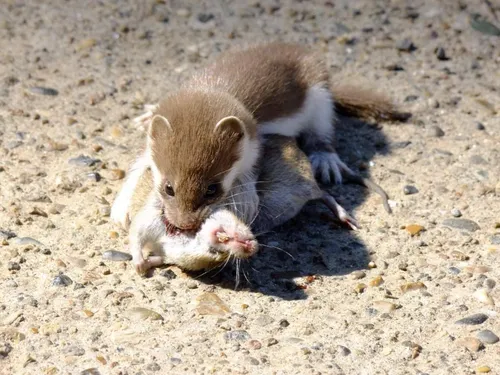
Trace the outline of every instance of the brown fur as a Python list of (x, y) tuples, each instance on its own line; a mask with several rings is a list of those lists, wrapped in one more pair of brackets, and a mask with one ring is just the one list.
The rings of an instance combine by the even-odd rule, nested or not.
[[(203, 91), (183, 90), (163, 100), (155, 114), (167, 118), (172, 130), (164, 126), (151, 125), (150, 131), (152, 158), (162, 177), (161, 185), (157, 187), (164, 200), (170, 203), (165, 207), (167, 216), (171, 222), (180, 227), (189, 226), (201, 220), (203, 215), (204, 195), (209, 184), (221, 182), (234, 164), (239, 159), (242, 134), (232, 126), (225, 126), (215, 129), (216, 125), (222, 118), (232, 115), (237, 117), (245, 123), (247, 132), (251, 138), (255, 138), (255, 124), (253, 119), (241, 105), (227, 94), (220, 93), (214, 94)], [(168, 181), (173, 186), (176, 197), (168, 197), (165, 192), (165, 185)]]
[[(214, 127), (223, 117), (236, 116), (242, 121), (247, 139), (256, 140), (257, 124), (289, 116), (302, 109), (308, 89), (316, 85), (329, 87), (329, 74), (323, 60), (303, 46), (280, 43), (272, 43), (224, 54), (213, 64), (194, 76), (181, 90), (167, 97), (153, 114), (164, 116), (172, 128), (150, 126), (150, 143), (153, 161), (162, 177), (157, 188), (164, 200), (166, 217), (177, 227), (199, 226), (208, 212), (206, 208), (224, 197), (219, 195), (215, 201), (206, 201), (204, 195), (209, 184), (220, 182), (241, 158), (242, 142), (241, 135), (231, 127), (214, 132)], [(405, 115), (398, 112), (389, 100), (372, 92), (347, 85), (335, 85), (334, 96), (339, 112), (363, 118), (369, 117), (395, 119), (401, 119)], [(323, 137), (308, 131), (311, 147), (303, 150), (308, 154), (318, 150), (334, 152), (330, 136)], [(165, 193), (165, 185), (168, 181), (175, 189), (175, 197), (168, 197)]]
[(312, 86), (318, 84), (327, 85), (328, 79), (328, 72), (323, 60), (303, 46), (293, 44), (277, 43), (270, 43), (249, 48), (244, 50), (225, 53), (213, 64), (194, 76), (187, 86), (197, 88), (203, 87), (228, 92), (241, 102), (253, 115), (257, 122), (260, 123), (291, 115), (302, 107), (308, 89)]
[[(166, 127), (151, 127), (150, 134), (153, 161), (162, 177), (162, 186), (157, 186), (165, 202), (165, 214), (171, 222), (178, 226), (200, 224), (207, 211), (203, 210), (207, 203), (203, 197), (209, 184), (221, 181), (240, 157), (241, 144), (237, 133), (228, 128), (220, 132), (213, 131), (218, 121), (227, 116), (236, 116), (243, 122), (248, 139), (256, 139), (256, 124), (287, 116), (301, 109), (308, 89), (313, 85), (327, 82), (327, 72), (318, 59), (301, 46), (274, 43), (241, 51), (226, 53), (213, 64), (192, 79), (184, 88), (166, 98), (154, 113), (167, 119), (171, 126), (171, 131)], [(166, 181), (172, 185), (176, 193), (175, 198), (167, 197), (163, 190)]]
[(332, 82), (331, 85), (333, 93), (336, 111), (340, 114), (367, 120), (371, 119), (378, 120), (404, 121), (411, 117), (411, 113), (400, 112), (395, 104), (389, 98), (382, 94), (371, 89), (349, 83), (336, 82)]

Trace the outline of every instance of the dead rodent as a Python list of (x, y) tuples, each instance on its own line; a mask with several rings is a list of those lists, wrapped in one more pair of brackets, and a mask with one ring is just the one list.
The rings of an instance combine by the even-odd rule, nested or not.
[(315, 175), (321, 182), (328, 183), (333, 180), (340, 184), (343, 175), (355, 176), (339, 158), (334, 147), (335, 105), (341, 113), (358, 116), (402, 120), (407, 116), (398, 112), (389, 100), (368, 90), (363, 90), (349, 85), (332, 83), (326, 65), (320, 56), (301, 45), (281, 43), (270, 43), (223, 54), (205, 69), (197, 73), (177, 91), (169, 95), (146, 116), (141, 116), (141, 120), (147, 123), (148, 133), (146, 150), (139, 168), (151, 168), (159, 199), (163, 204), (165, 217), (172, 225), (182, 229), (197, 229), (204, 219), (220, 205), (228, 195), (238, 196), (246, 204), (235, 212), (245, 223), (254, 218), (258, 202), (254, 169), (262, 151), (261, 139), (263, 135), (276, 134), (299, 139), (302, 150), (310, 161)]
[[(152, 267), (164, 264), (175, 264), (187, 270), (196, 270), (211, 267), (226, 260), (230, 257), (239, 258), (247, 258), (253, 256), (259, 248), (254, 233), (263, 233), (284, 223), (298, 214), (305, 204), (312, 200), (321, 199), (341, 220), (354, 227), (356, 223), (335, 201), (333, 197), (324, 191), (318, 186), (309, 160), (293, 138), (280, 136), (267, 136), (265, 142), (264, 152), (259, 163), (258, 180), (259, 204), (257, 217), (250, 223), (243, 222), (234, 214), (231, 199), (227, 201), (227, 207), (222, 207), (212, 212), (197, 232), (181, 231), (165, 222), (161, 206), (149, 206), (149, 196), (155, 193), (152, 173), (148, 169), (141, 175), (128, 209), (132, 222), (130, 231), (131, 243), (141, 243), (141, 248), (131, 247), (132, 256), (137, 270), (140, 274)], [(144, 258), (142, 250), (148, 246), (154, 255)]]

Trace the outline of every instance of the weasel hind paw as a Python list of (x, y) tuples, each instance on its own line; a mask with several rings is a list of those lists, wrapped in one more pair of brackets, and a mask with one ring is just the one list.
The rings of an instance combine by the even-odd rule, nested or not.
[(351, 174), (355, 174), (340, 158), (336, 152), (330, 152), (318, 151), (312, 153), (309, 157), (315, 175), (319, 178), (322, 183), (328, 184), (331, 182), (331, 178), (332, 174), (335, 184), (341, 184), (343, 180), (342, 174), (343, 172)]

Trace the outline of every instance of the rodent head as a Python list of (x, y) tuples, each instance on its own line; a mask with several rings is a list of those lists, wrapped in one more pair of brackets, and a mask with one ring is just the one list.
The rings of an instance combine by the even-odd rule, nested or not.
[(238, 259), (244, 259), (249, 258), (256, 254), (259, 247), (258, 242), (249, 226), (243, 222), (229, 210), (224, 208), (218, 210), (211, 214), (203, 224), (200, 230), (199, 235), (201, 242), (210, 244), (211, 253), (226, 258), (232, 256)]
[(223, 94), (189, 91), (174, 95), (162, 103), (151, 121), (149, 128), (148, 142), (151, 154), (155, 186), (163, 201), (165, 217), (173, 226), (186, 230), (197, 230), (203, 221), (222, 201), (238, 176), (251, 170), (258, 156), (258, 146), (253, 118), (236, 100)]

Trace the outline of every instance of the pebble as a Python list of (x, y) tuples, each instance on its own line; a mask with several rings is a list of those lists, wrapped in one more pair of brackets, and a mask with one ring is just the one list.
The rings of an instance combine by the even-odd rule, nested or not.
[(143, 320), (147, 320), (147, 319), (155, 321), (156, 320), (163, 320), (164, 318), (158, 313), (152, 310), (145, 308), (139, 307), (135, 307), (125, 311), (124, 315), (128, 318), (131, 319)]
[(62, 350), (64, 354), (67, 354), (77, 356), (82, 356), (85, 354), (85, 350), (83, 348), (73, 345), (66, 347)]
[(396, 47), (399, 51), (410, 52), (412, 52), (416, 50), (417, 49), (413, 42), (411, 40), (406, 38), (398, 42), (397, 41)]
[(70, 263), (79, 268), (83, 268), (87, 265), (87, 261), (84, 259), (82, 259), (70, 256), (67, 256), (66, 258)]
[(275, 321), (273, 318), (268, 315), (259, 315), (255, 320), (255, 324), (262, 327), (266, 326), (274, 322)]
[(72, 165), (81, 166), (87, 166), (89, 167), (101, 162), (101, 160), (99, 159), (95, 159), (88, 156), (82, 155), (80, 155), (77, 157), (69, 159), (68, 163)]
[(484, 348), (483, 344), (478, 339), (471, 337), (466, 337), (457, 340), (457, 344), (466, 348), (471, 352), (477, 352)]
[(36, 86), (38, 87), (31, 87), (30, 90), (32, 93), (40, 95), (55, 96), (56, 96), (58, 95), (58, 91), (55, 89), (47, 87), (42, 87)]
[(498, 342), (500, 340), (498, 336), (490, 330), (482, 330), (476, 334), (477, 338), (482, 342), (486, 344), (494, 344)]
[(99, 212), (101, 216), (105, 217), (109, 217), (111, 212), (111, 207), (109, 206), (102, 206), (100, 207), (99, 208)]
[(369, 285), (372, 287), (376, 287), (381, 285), (384, 281), (382, 277), (380, 276), (378, 276), (369, 281)]
[(469, 260), (469, 256), (459, 251), (455, 250), (453, 250), (450, 254), (452, 258), (453, 258), (460, 261), (465, 261)]
[[(150, 371), (156, 372), (161, 370), (161, 369), (160, 365), (154, 362), (149, 364), (146, 367), (147, 370)], [(180, 364), (182, 361), (178, 358), (171, 358), (170, 361), (174, 364)]]
[(414, 186), (410, 185), (406, 185), (405, 187), (404, 185), (403, 191), (405, 195), (411, 195), (416, 194), (420, 191)]
[(185, 8), (181, 8), (176, 11), (178, 12), (176, 12), (179, 17), (183, 17), (186, 18), (190, 16), (191, 14), (190, 10)]
[(492, 235), (490, 238), (490, 240), (491, 244), (496, 245), (500, 245), (500, 235)]
[(233, 330), (235, 331), (230, 331), (225, 333), (223, 338), (227, 341), (240, 341), (244, 342), (250, 340), (251, 338), (247, 331), (243, 330)]
[(397, 307), (396, 305), (390, 302), (386, 301), (374, 301), (373, 303), (373, 307), (377, 310), (384, 313), (388, 313), (394, 311)]
[(17, 237), (12, 240), (12, 243), (18, 245), (22, 246), (31, 244), (34, 245), (41, 247), (44, 247), (44, 245), (40, 242), (30, 237)]
[(456, 208), (452, 209), (451, 212), (452, 216), (457, 217), (457, 218), (462, 216), (462, 214), (460, 210)]
[(487, 373), (491, 372), (491, 368), (487, 366), (480, 366), (476, 368), (476, 372), (479, 373)]
[(279, 322), (279, 326), (283, 328), (285, 328), (289, 326), (291, 324), (285, 319), (281, 319)]
[(93, 38), (89, 38), (81, 41), (76, 45), (76, 50), (79, 51), (91, 48), (97, 44), (97, 40)]
[(339, 345), (337, 347), (337, 353), (345, 357), (351, 354), (351, 350), (345, 346)]
[(202, 23), (206, 23), (214, 19), (214, 15), (210, 13), (199, 13), (197, 16), (198, 21)]
[(494, 306), (495, 304), (493, 299), (486, 289), (481, 289), (474, 292), (473, 296), (479, 301), (488, 305)]
[(476, 125), (476, 129), (479, 130), (485, 130), (485, 128), (484, 124), (480, 123), (482, 122), (477, 122)]
[(114, 250), (107, 250), (109, 251), (105, 251), (102, 255), (102, 259), (108, 261), (128, 261), (132, 260), (132, 256), (131, 255), (127, 253)]
[(360, 294), (364, 292), (367, 288), (367, 285), (363, 283), (359, 283), (359, 285), (358, 283), (354, 289), (356, 293)]
[(278, 340), (277, 340), (274, 338), (269, 338), (266, 343), (266, 346), (271, 347), (269, 346), (273, 346), (277, 344), (278, 344)]
[(173, 270), (169, 269), (165, 269), (167, 270), (162, 270), (160, 273), (160, 275), (164, 277), (168, 280), (172, 280), (176, 278), (178, 278), (177, 277), (176, 273)]
[(461, 219), (455, 218), (453, 219), (448, 219), (444, 220), (442, 224), (445, 226), (447, 226), (455, 229), (459, 229), (467, 231), (472, 232), (476, 231), (480, 229), (479, 225), (475, 222), (471, 220), (467, 219)]
[(3, 239), (8, 240), (17, 236), (14, 232), (7, 230), (1, 230), (0, 228), (0, 239)]
[(352, 279), (356, 280), (361, 279), (365, 277), (366, 277), (366, 273), (362, 271), (355, 271), (351, 273), (351, 275)]
[(478, 313), (461, 319), (455, 322), (455, 324), (460, 325), (478, 325), (484, 323), (488, 318), (488, 316), (482, 313)]
[(6, 281), (5, 286), (9, 287), (14, 288), (18, 287), (18, 285), (14, 280), (10, 279)]
[(426, 287), (424, 283), (420, 282), (409, 282), (411, 283), (407, 283), (400, 286), (401, 291), (404, 293), (406, 293), (410, 291), (413, 291), (421, 289), (426, 289)]
[(249, 364), (254, 365), (259, 365), (260, 363), (256, 358), (250, 357), (246, 357), (246, 360)]
[(469, 158), (469, 162), (474, 165), (485, 165), (489, 163), (484, 159), (484, 158), (479, 155), (473, 155)]
[(0, 342), (0, 359), (7, 357), (12, 350), (12, 346), (7, 342)]
[(423, 226), (415, 224), (410, 224), (405, 227), (406, 231), (412, 236), (414, 236), (426, 229)]
[(126, 173), (124, 170), (120, 169), (112, 169), (108, 174), (108, 179), (114, 181), (123, 179), (125, 177)]
[(256, 340), (251, 340), (248, 342), (248, 346), (250, 349), (257, 350), (258, 350), (262, 348), (262, 345), (260, 341)]
[(202, 294), (197, 297), (197, 301), (198, 305), (197, 304), (196, 311), (201, 315), (218, 315), (222, 316), (231, 311), (230, 310), (229, 307), (221, 300), (219, 296), (214, 293), (208, 292)]
[(449, 60), (449, 58), (446, 54), (445, 49), (441, 47), (437, 47), (439, 48), (436, 48), (435, 53), (438, 60), (443, 61)]
[(491, 268), (486, 266), (476, 265), (471, 265), (464, 268), (464, 271), (475, 274), (482, 274), (491, 271)]
[(60, 143), (49, 138), (47, 140), (48, 145), (47, 149), (50, 151), (62, 151), (67, 150), (69, 146), (67, 144), (61, 143)]
[(190, 289), (197, 289), (198, 287), (198, 283), (194, 280), (188, 280), (186, 284), (187, 288)]
[(445, 133), (439, 126), (434, 125), (429, 128), (428, 132), (430, 136), (438, 138), (442, 137), (446, 134)]
[(37, 216), (46, 217), (47, 219), (48, 215), (48, 214), (39, 208), (38, 207), (34, 207), (29, 213), (29, 214)]
[(21, 269), (20, 264), (16, 262), (8, 262), (7, 267), (9, 271), (17, 271)]
[(72, 284), (74, 282), (69, 277), (63, 274), (59, 274), (61, 275), (56, 276), (52, 282), (52, 285), (55, 286), (59, 286), (66, 287)]
[(98, 182), (101, 181), (101, 175), (97, 172), (92, 172), (87, 174), (87, 179), (88, 179), (94, 182)]
[(487, 288), (491, 290), (492, 289), (496, 286), (496, 281), (490, 278), (489, 278), (485, 280), (484, 281), (483, 285)]

